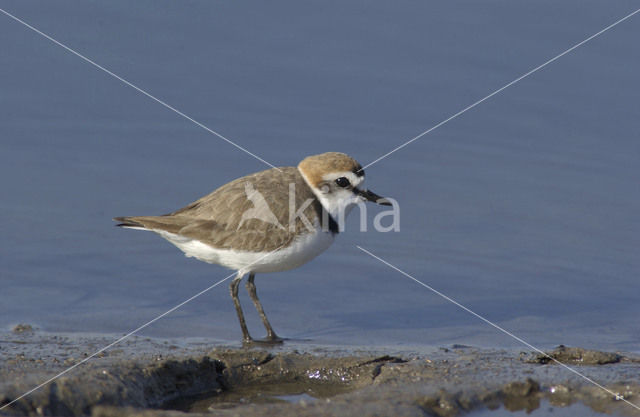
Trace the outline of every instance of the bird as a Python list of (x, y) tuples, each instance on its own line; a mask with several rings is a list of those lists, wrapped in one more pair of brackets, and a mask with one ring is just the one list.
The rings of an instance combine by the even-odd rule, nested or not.
[[(186, 206), (168, 214), (157, 216), (137, 216), (115, 217), (119, 227), (155, 232), (183, 251), (185, 255), (212, 264), (218, 264), (236, 272), (229, 288), (243, 335), (243, 343), (282, 343), (283, 339), (278, 336), (269, 322), (257, 294), (255, 280), (256, 274), (285, 271), (298, 267), (310, 261), (329, 247), (342, 228), (340, 223), (356, 204), (368, 201), (387, 206), (392, 205), (391, 199), (384, 198), (363, 187), (365, 177), (363, 168), (355, 159), (341, 152), (328, 152), (306, 157), (295, 167), (276, 167), (235, 179)], [(251, 337), (238, 296), (238, 285), (247, 274), (246, 288), (266, 330), (266, 338), (258, 340)]]

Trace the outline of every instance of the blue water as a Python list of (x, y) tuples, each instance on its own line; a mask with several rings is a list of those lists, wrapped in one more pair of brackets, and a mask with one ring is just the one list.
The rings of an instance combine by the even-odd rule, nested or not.
[[(347, 230), (326, 253), (298, 270), (256, 277), (259, 293), (275, 329), (283, 336), (330, 344), (413, 346), (461, 344), (494, 347), (519, 347), (520, 343), (355, 248), (359, 245), (532, 344), (544, 348), (560, 344), (637, 351), (640, 345), (640, 138), (640, 14), (632, 18), (367, 169), (368, 187), (400, 201), (402, 230), (396, 233), (359, 232), (357, 215), (349, 220)], [(0, 1), (1, 7), (275, 165), (295, 165), (306, 155), (329, 151), (344, 151), (366, 164), (636, 9), (637, 1), (458, 2), (222, 1), (209, 2), (127, 1), (43, 3)], [(0, 180), (2, 184), (0, 258), (0, 326), (24, 322), (48, 331), (122, 333), (130, 331), (228, 275), (229, 271), (190, 259), (154, 234), (114, 228), (112, 216), (166, 213), (187, 204), (228, 181), (267, 166), (0, 13)], [(207, 336), (220, 341), (238, 341), (241, 335), (225, 283), (141, 331), (145, 335), (168, 337)], [(260, 337), (262, 326), (243, 292), (250, 328)], [(370, 205), (368, 224), (380, 209)]]

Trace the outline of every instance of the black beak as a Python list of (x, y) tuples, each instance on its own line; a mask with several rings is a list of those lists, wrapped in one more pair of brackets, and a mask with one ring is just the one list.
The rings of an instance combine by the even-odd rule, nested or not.
[(353, 191), (358, 195), (369, 201), (376, 203), (380, 205), (390, 206), (392, 205), (390, 201), (368, 190), (361, 190), (357, 188), (354, 188)]

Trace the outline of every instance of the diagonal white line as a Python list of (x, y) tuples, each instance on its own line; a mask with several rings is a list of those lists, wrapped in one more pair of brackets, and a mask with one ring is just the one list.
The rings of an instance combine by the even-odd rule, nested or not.
[(128, 81), (83, 55), (41, 31), (15, 16), (0, 8), (0, 12), (54, 43), (59, 46), (106, 73), (158, 103), (200, 127), (210, 133), (216, 136), (267, 165), (280, 171), (280, 169), (217, 132), (213, 130), (170, 105), (139, 87)]
[(536, 347), (475, 312), (423, 282), (367, 250), (357, 245), (356, 247), (370, 256), (431, 291), (450, 302), (479, 319), (509, 336), (528, 347), (532, 349), (558, 364), (613, 396), (616, 400), (620, 400), (625, 402), (636, 409), (640, 410), (640, 406), (633, 403), (627, 400), (620, 394), (612, 391), (567, 365), (559, 361), (540, 349)]
[[(210, 286), (194, 295), (151, 320), (135, 329), (113, 342), (95, 352), (81, 361), (68, 368), (14, 399), (8, 403), (1, 406), (0, 411), (45, 386), (86, 362), (102, 352), (110, 348), (126, 339), (155, 322), (195, 299), (205, 293), (237, 274), (234, 272)], [(247, 265), (251, 266), (262, 260), (282, 248), (282, 245)]]
[(506, 89), (550, 64), (565, 55), (602, 34), (612, 28), (640, 12), (640, 8), (618, 20), (610, 25), (559, 54), (520, 76), (512, 81), (481, 99), (468, 106), (425, 131), (400, 145), (366, 165), (361, 169), (365, 169), (403, 148), (466, 112)]

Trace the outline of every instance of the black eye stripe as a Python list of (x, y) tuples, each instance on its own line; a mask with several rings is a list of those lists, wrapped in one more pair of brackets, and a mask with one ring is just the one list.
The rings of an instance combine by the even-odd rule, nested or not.
[(338, 186), (344, 188), (349, 186), (350, 184), (349, 180), (345, 177), (340, 177), (336, 179), (335, 182)]

